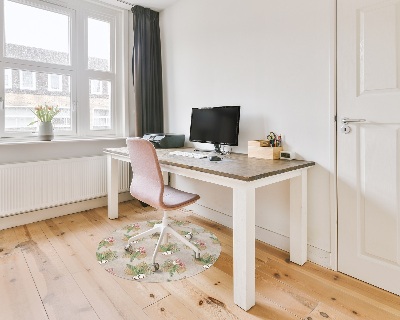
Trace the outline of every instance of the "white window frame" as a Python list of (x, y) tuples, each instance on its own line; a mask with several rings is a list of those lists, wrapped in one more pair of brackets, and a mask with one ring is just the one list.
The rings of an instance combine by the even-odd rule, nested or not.
[[(59, 65), (4, 57), (4, 50), (0, 50), (0, 84), (4, 81), (4, 69), (22, 70), (52, 74), (65, 75), (70, 77), (71, 103), (71, 131), (55, 131), (55, 135), (86, 136), (125, 136), (128, 131), (128, 122), (126, 117), (128, 92), (126, 86), (128, 74), (127, 69), (129, 58), (126, 50), (128, 42), (127, 36), (128, 14), (125, 10), (104, 4), (98, 4), (88, 0), (53, 0), (49, 2), (45, 0), (9, 0), (19, 3), (63, 14), (67, 14), (70, 18), (70, 65)], [(110, 35), (110, 72), (91, 70), (87, 68), (88, 60), (87, 21), (88, 17), (109, 22), (111, 30)], [(94, 79), (102, 81), (111, 81), (109, 97), (111, 105), (110, 114), (111, 130), (90, 130), (90, 96), (89, 79)], [(0, 112), (0, 143), (2, 137), (10, 137), (15, 136), (22, 137), (36, 136), (37, 132), (5, 132), (4, 124), (5, 118), (5, 112)], [(0, 21), (4, 20), (4, 0), (0, 0)], [(0, 45), (4, 45), (4, 25), (0, 25)], [(44, 85), (44, 90), (51, 91), (51, 87), (38, 83), (38, 91)], [(0, 85), (0, 96), (4, 98), (5, 87)], [(107, 95), (103, 91), (100, 95)]]
[[(63, 88), (62, 81), (62, 75), (56, 74), (48, 74), (48, 88), (47, 86), (48, 91), (53, 92), (62, 92)], [(53, 82), (53, 78), (51, 78), (55, 76), (57, 76), (57, 80), (56, 83), (58, 84), (58, 88), (57, 89), (53, 89), (52, 86)]]
[[(36, 91), (36, 73), (35, 71), (23, 70), (19, 70), (19, 87), (21, 90), (25, 90)], [(25, 74), (29, 74), (32, 75), (32, 86), (28, 86), (24, 84), (24, 76)]]
[[(35, 91), (41, 95), (45, 95), (48, 90), (46, 82), (39, 84), (37, 81), (37, 73), (56, 74), (72, 77), (76, 74), (76, 67), (71, 64), (70, 65), (49, 63), (15, 58), (11, 58), (4, 56), (5, 49), (0, 48), (0, 67), (13, 69), (19, 71), (19, 79), (18, 90), (25, 90), (20, 94), (30, 94), (25, 91)], [(76, 47), (76, 39), (71, 35), (76, 34), (76, 13), (74, 9), (66, 6), (57, 0), (52, 1), (51, 3), (41, 0), (9, 0), (9, 1), (52, 12), (65, 15), (69, 17), (70, 35), (68, 40), (70, 44), (70, 61), (72, 61), (73, 52), (71, 48)], [(37, 130), (33, 124), (31, 132), (25, 131), (21, 132), (15, 131), (6, 131), (5, 124), (5, 115), (7, 111), (7, 94), (13, 94), (9, 92), (7, 93), (0, 91), (0, 96), (5, 98), (4, 108), (5, 112), (0, 113), (0, 137), (9, 137), (28, 138), (33, 136), (37, 136)], [(70, 93), (71, 109), (71, 125), (70, 130), (58, 130), (55, 128), (54, 135), (76, 135), (77, 130), (76, 123), (76, 113), (73, 109), (73, 103), (76, 99), (76, 92), (71, 89)], [(25, 86), (22, 81), (22, 77), (23, 71), (34, 72), (34, 81), (35, 85), (31, 87)], [(4, 46), (5, 42), (3, 36), (5, 33), (4, 24), (0, 24), (0, 45)], [(0, 0), (0, 16), (4, 22), (4, 0)], [(31, 109), (37, 105), (30, 105)], [(46, 76), (42, 81), (46, 81)]]
[[(68, 15), (70, 18), (70, 35), (69, 43), (71, 40), (71, 29), (76, 29), (73, 27), (71, 27), (74, 23), (71, 19), (74, 20), (75, 11), (73, 7), (66, 6), (66, 4), (59, 0), (48, 1), (46, 0), (8, 0), (8, 1), (34, 8), (52, 12), (64, 15)], [(15, 58), (3, 56), (5, 61), (13, 61), (17, 63), (24, 61), (23, 62), (29, 65), (47, 66), (51, 65), (60, 66), (67, 68), (71, 66), (72, 55), (71, 48), (71, 44), (70, 42), (69, 63), (65, 64), (58, 64), (52, 63), (42, 62), (31, 60), (27, 60), (20, 58)], [(4, 0), (0, 0), (1, 10), (4, 11), (4, 4)], [(28, 25), (30, 21), (25, 21), (20, 25), (23, 26)], [(2, 45), (6, 46), (5, 45), (5, 39), (3, 39)], [(5, 11), (2, 16), (4, 22), (5, 15)], [(2, 55), (5, 55), (5, 50), (3, 50)], [(4, 23), (0, 27), (3, 29), (4, 27)], [(4, 35), (5, 34), (5, 30), (2, 30)], [(54, 41), (53, 39), (49, 39), (49, 41)], [(48, 27), (51, 28), (51, 26)]]
[(6, 81), (6, 76), (4, 79), (4, 88), (7, 89), (12, 89), (12, 69), (4, 69), (4, 75), (7, 76), (8, 81)]
[(113, 28), (115, 28), (114, 23), (111, 18), (106, 16), (108, 15), (94, 14), (90, 14), (84, 19), (88, 19), (85, 21), (87, 25), (87, 37), (86, 41), (87, 45), (87, 49), (89, 49), (89, 25), (88, 20), (90, 19), (108, 23), (110, 26), (110, 39), (111, 45), (110, 43), (109, 61), (110, 65), (109, 66), (109, 70), (100, 70), (92, 68), (89, 68), (89, 52), (88, 54), (87, 61), (88, 65), (87, 69), (89, 70), (105, 72), (109, 72), (112, 70), (113, 58), (112, 51), (113, 53), (113, 43), (112, 45), (113, 39)]
[[(90, 128), (90, 118), (93, 113), (90, 110), (90, 99), (88, 95), (87, 99), (88, 109), (86, 114), (88, 127), (86, 129), (86, 135), (93, 135), (95, 136), (102, 135), (106, 132), (113, 134), (118, 126), (117, 122), (117, 118), (122, 118), (122, 112), (115, 107), (117, 102), (116, 95), (114, 90), (117, 86), (117, 79), (116, 75), (120, 65), (122, 65), (117, 63), (118, 59), (116, 60), (118, 43), (115, 30), (118, 30), (118, 23), (116, 17), (107, 13), (107, 11), (100, 11), (96, 12), (88, 12), (83, 18), (86, 32), (84, 42), (85, 43), (84, 50), (86, 59), (85, 60), (85, 70), (82, 74), (82, 78), (86, 78), (89, 86), (89, 80), (109, 81), (111, 83), (110, 88), (110, 92), (108, 93), (111, 105), (110, 114), (110, 120), (111, 128), (100, 130)], [(93, 19), (108, 22), (110, 25), (110, 70), (108, 71), (93, 70), (88, 68), (88, 19)]]

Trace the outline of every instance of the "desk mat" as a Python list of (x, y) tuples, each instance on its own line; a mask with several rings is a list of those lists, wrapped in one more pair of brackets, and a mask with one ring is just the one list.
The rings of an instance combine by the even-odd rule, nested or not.
[(108, 237), (100, 241), (96, 254), (97, 261), (105, 270), (111, 274), (125, 279), (142, 282), (161, 282), (179, 280), (193, 276), (211, 267), (219, 257), (221, 250), (221, 246), (218, 239), (214, 234), (199, 226), (188, 221), (183, 221), (170, 219), (170, 226), (183, 236), (192, 234), (191, 242), (200, 250), (200, 259), (195, 259), (193, 250), (188, 247), (171, 235), (168, 235), (168, 240), (166, 244), (160, 246), (159, 251), (156, 257), (156, 261), (160, 267), (158, 271), (153, 271), (151, 262), (156, 243), (159, 237), (159, 233), (155, 233), (151, 235), (132, 242), (130, 252), (125, 252), (125, 247), (129, 238), (152, 228), (154, 224), (161, 223), (161, 221), (153, 220), (130, 224), (121, 229), (116, 230)]

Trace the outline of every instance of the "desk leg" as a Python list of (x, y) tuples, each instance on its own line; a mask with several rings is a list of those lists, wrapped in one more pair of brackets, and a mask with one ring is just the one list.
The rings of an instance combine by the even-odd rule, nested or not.
[(243, 186), (233, 188), (233, 263), (234, 285), (234, 303), (246, 311), (255, 305), (255, 189), (250, 187)]
[(111, 155), (107, 155), (107, 182), (108, 204), (108, 219), (114, 219), (118, 218), (118, 185), (119, 181), (118, 166), (118, 160), (114, 159)]
[(290, 179), (290, 261), (300, 265), (303, 265), (307, 260), (307, 170), (303, 170), (300, 176)]
[(170, 182), (170, 173), (167, 171), (162, 171), (162, 173), (164, 184), (165, 185), (169, 186)]

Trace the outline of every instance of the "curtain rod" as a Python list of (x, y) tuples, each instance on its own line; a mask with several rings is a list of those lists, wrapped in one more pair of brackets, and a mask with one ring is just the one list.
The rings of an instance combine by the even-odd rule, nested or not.
[[(139, 6), (137, 5), (133, 5), (131, 9), (131, 12), (134, 13), (134, 10), (135, 6)], [(144, 6), (145, 9), (149, 9), (155, 12), (159, 12), (150, 8), (145, 8)]]
[(132, 6), (132, 8), (136, 5), (132, 3), (124, 0), (117, 0), (115, 1), (120, 2), (126, 5)]

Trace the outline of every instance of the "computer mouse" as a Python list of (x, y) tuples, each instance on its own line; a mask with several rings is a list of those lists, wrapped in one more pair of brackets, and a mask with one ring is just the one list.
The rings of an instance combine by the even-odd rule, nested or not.
[(223, 159), (221, 157), (217, 156), (210, 156), (207, 158), (211, 161), (220, 161)]

